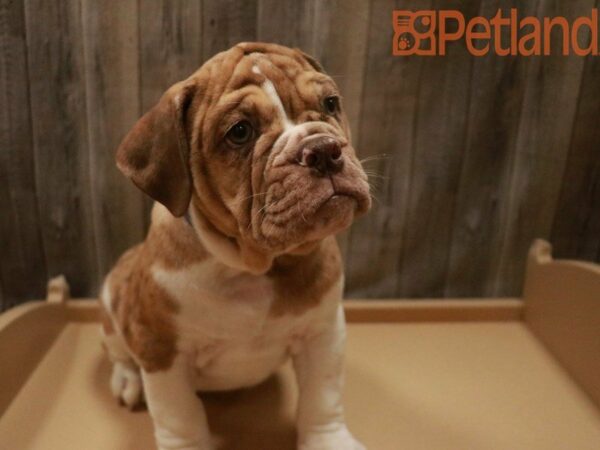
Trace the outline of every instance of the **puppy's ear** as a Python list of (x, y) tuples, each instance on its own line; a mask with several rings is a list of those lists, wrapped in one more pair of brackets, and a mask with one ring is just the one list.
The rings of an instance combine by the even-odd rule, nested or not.
[(308, 54), (298, 48), (294, 49), (301, 55), (304, 60), (310, 64), (313, 68), (315, 70), (318, 72), (325, 73), (324, 69), (321, 65), (315, 58)]
[(186, 129), (186, 115), (196, 89), (194, 84), (184, 81), (174, 85), (161, 97), (160, 101), (137, 122), (118, 147), (116, 155), (117, 167), (145, 193), (168, 208), (177, 217), (184, 215), (187, 210), (191, 196), (192, 184), (189, 166), (189, 144)]

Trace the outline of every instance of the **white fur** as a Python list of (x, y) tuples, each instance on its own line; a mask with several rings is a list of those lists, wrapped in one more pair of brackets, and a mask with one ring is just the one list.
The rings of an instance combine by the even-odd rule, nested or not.
[(106, 280), (103, 285), (100, 297), (101, 301), (106, 312), (112, 317), (112, 301), (110, 291), (110, 287), (109, 280)]
[(142, 395), (142, 382), (140, 374), (138, 370), (130, 364), (125, 363), (121, 361), (114, 361), (110, 384), (113, 396), (122, 400), (124, 404), (131, 408), (135, 406), (141, 401)]
[(203, 405), (196, 396), (194, 387), (190, 380), (190, 367), (184, 355), (179, 355), (168, 370), (149, 373), (142, 371), (143, 380), (147, 404), (153, 419), (156, 439), (159, 450), (175, 449), (180, 450), (208, 450), (213, 448)]
[(334, 286), (317, 308), (311, 309), (299, 316), (270, 317), (269, 313), (274, 297), (272, 282), (265, 276), (255, 276), (226, 266), (213, 258), (179, 271), (166, 270), (156, 265), (152, 267), (154, 279), (172, 296), (178, 300), (180, 311), (176, 318), (179, 350), (194, 359), (199, 374), (195, 381), (198, 388), (203, 390), (240, 388), (257, 384), (275, 371), (298, 345), (298, 341), (324, 327), (341, 294), (342, 279)]
[(338, 303), (337, 312), (331, 326), (308, 338), (301, 350), (293, 356), (294, 366), (299, 389), (299, 397), (297, 425), (299, 450), (365, 450), (364, 446), (354, 439), (345, 425), (342, 400), (343, 380), (343, 360), (345, 339), (346, 335), (344, 314), (342, 305)]
[[(261, 85), (261, 87), (270, 99), (278, 111), (280, 119), (284, 126), (284, 130), (290, 130), (294, 125), (289, 119), (286, 113), (282, 102), (272, 81), (265, 77), (265, 81)], [(262, 74), (258, 66), (254, 65), (252, 68), (253, 73)]]

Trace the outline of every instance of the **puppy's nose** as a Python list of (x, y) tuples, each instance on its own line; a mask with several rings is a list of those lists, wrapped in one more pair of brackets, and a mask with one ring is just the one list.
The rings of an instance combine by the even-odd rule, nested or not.
[(304, 145), (300, 152), (299, 158), (298, 158), (300, 165), (315, 169), (318, 173), (323, 175), (336, 173), (340, 171), (343, 167), (342, 151), (340, 143), (336, 140), (328, 137), (315, 139)]

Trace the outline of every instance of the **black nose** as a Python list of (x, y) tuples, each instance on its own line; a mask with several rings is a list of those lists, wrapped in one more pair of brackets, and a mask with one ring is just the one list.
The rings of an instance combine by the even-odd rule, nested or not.
[(304, 145), (299, 154), (298, 160), (301, 165), (314, 169), (320, 174), (324, 175), (339, 172), (343, 166), (342, 151), (340, 143), (336, 140), (327, 136), (326, 138), (318, 138), (311, 141)]

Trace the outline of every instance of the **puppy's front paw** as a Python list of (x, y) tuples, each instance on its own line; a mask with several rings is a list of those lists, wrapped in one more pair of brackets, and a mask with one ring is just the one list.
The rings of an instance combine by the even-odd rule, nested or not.
[(308, 433), (299, 439), (298, 450), (366, 450), (366, 447), (354, 438), (345, 426), (332, 431), (316, 431)]
[(143, 399), (143, 394), (142, 381), (139, 372), (123, 363), (118, 361), (114, 363), (110, 384), (113, 396), (120, 400), (123, 404), (132, 409), (139, 405)]
[(165, 436), (158, 432), (157, 435), (157, 442), (158, 450), (215, 450), (222, 447), (221, 446), (222, 441), (217, 438), (210, 438), (202, 440), (193, 439), (191, 440), (183, 438), (178, 438), (168, 434)]

